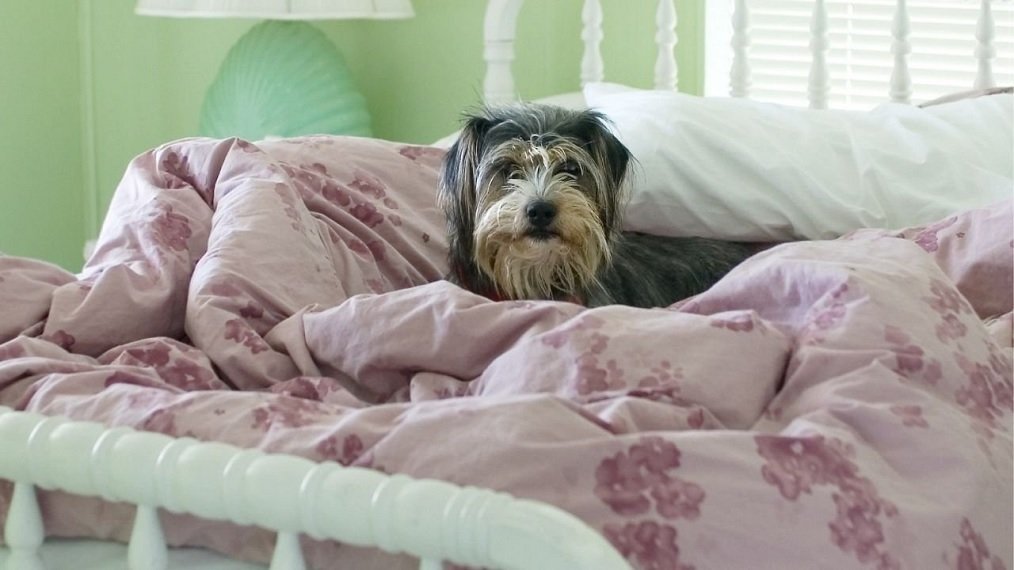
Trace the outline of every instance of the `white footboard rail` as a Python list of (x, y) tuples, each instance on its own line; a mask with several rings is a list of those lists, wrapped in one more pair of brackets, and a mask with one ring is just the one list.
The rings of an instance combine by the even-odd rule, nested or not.
[(43, 570), (39, 549), (45, 537), (34, 488), (56, 490), (138, 505), (128, 552), (129, 567), (134, 570), (158, 570), (167, 567), (167, 552), (156, 509), (272, 529), (278, 533), (270, 569), (298, 570), (305, 567), (298, 540), (298, 534), (417, 556), (422, 570), (438, 570), (444, 561), (489, 568), (618, 570), (631, 568), (603, 537), (570, 514), (549, 505), (483, 489), (461, 487), (435, 480), (422, 480), (330, 463), (315, 463), (303, 458), (157, 434), (0, 408), (0, 478), (14, 481), (14, 490), (5, 528), (5, 541), (10, 551), (9, 570)]

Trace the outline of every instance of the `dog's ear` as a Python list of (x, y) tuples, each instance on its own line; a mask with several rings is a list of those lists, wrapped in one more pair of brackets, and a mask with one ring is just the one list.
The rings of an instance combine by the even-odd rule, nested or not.
[(586, 148), (596, 162), (608, 170), (608, 176), (612, 184), (618, 189), (622, 187), (627, 174), (627, 170), (631, 157), (631, 153), (613, 133), (609, 119), (603, 114), (593, 110), (582, 111), (580, 123), (583, 137), (589, 143)]
[(484, 114), (466, 116), (465, 123), (459, 137), (446, 153), (440, 176), (438, 201), (445, 214), (448, 228), (452, 277), (463, 284), (478, 278), (480, 272), (474, 267), (473, 252), (473, 240), (477, 200), (476, 189), (477, 170), (483, 153), (485, 135), (496, 122)]
[[(447, 152), (442, 167), (440, 178), (439, 201), (450, 221), (458, 221), (459, 217), (471, 219), (475, 215), (476, 192), (475, 183), (477, 168), (482, 156), (484, 137), (494, 122), (482, 115), (471, 115), (466, 117), (465, 123), (458, 138)], [(462, 227), (459, 223), (457, 227)]]
[(579, 135), (585, 142), (585, 149), (596, 163), (602, 166), (605, 181), (609, 187), (602, 189), (607, 193), (598, 201), (603, 223), (608, 228), (618, 230), (623, 208), (626, 202), (627, 190), (626, 180), (629, 163), (631, 162), (631, 153), (613, 133), (609, 119), (601, 113), (591, 110), (580, 112), (578, 127), (580, 131)]

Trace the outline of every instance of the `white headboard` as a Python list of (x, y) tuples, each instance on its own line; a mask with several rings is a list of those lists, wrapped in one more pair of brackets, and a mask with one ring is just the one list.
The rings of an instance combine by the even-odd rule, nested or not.
[[(489, 0), (486, 11), (484, 29), (484, 57), (486, 64), (486, 74), (484, 82), (484, 100), (489, 103), (503, 103), (517, 100), (517, 95), (511, 67), (514, 57), (514, 45), (518, 15), (524, 0)], [(673, 0), (659, 0), (656, 15), (656, 43), (658, 51), (655, 67), (655, 79), (654, 84), (656, 89), (676, 89), (678, 73), (675, 50), (678, 39), (676, 34), (677, 14)], [(580, 76), (582, 84), (604, 81), (604, 68), (600, 47), (603, 38), (601, 5), (599, 0), (585, 0), (582, 12), (582, 29), (581, 38), (584, 44)]]
[[(490, 103), (502, 103), (518, 100), (512, 68), (518, 14), (525, 0), (488, 0), (484, 29), (486, 73), (484, 83), (484, 99)], [(827, 7), (825, 0), (814, 0), (811, 21), (811, 58), (807, 94), (810, 108), (826, 108), (831, 87), (826, 56), (829, 48)], [(734, 97), (750, 96), (751, 72), (749, 57), (750, 33), (749, 0), (725, 0), (731, 4), (731, 35), (732, 55), (729, 73), (729, 94)], [(896, 102), (909, 103), (912, 95), (912, 85), (908, 67), (908, 56), (911, 51), (909, 10), (906, 0), (896, 0), (891, 28), (893, 65), (887, 97)], [(658, 49), (654, 75), (655, 89), (676, 89), (677, 65), (674, 50), (677, 43), (676, 27), (677, 15), (674, 0), (658, 0), (655, 25), (655, 38)], [(585, 0), (582, 12), (584, 52), (581, 65), (581, 85), (604, 80), (604, 68), (599, 46), (603, 38), (601, 0)], [(994, 86), (992, 65), (996, 52), (993, 42), (994, 23), (990, 0), (980, 0), (974, 57), (978, 63), (975, 84), (968, 87), (982, 89)]]

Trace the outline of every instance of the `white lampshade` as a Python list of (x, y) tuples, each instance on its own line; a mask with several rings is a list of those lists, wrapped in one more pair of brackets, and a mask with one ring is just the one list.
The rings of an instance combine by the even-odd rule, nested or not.
[(414, 17), (411, 0), (138, 0), (135, 12), (140, 15), (191, 18), (239, 18), (291, 20), (364, 19), (396, 19)]

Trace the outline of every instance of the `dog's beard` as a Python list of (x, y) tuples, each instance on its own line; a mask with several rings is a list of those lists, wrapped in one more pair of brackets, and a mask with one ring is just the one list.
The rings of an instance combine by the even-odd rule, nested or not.
[[(477, 265), (494, 283), (501, 295), (515, 299), (548, 299), (572, 296), (594, 285), (600, 267), (609, 261), (610, 250), (606, 233), (599, 220), (595, 205), (576, 184), (573, 176), (559, 173), (555, 174), (547, 167), (529, 171), (528, 176), (511, 178), (504, 181), (499, 191), (487, 191), (479, 204), (474, 243)], [(548, 235), (541, 235), (533, 230), (527, 219), (526, 208), (529, 203), (540, 199), (550, 201), (557, 207), (557, 214)]]

